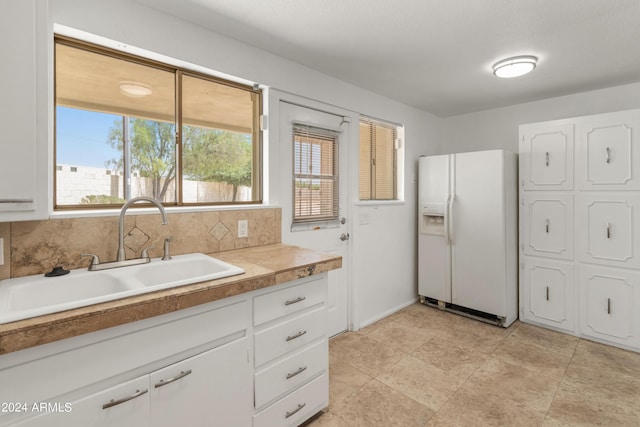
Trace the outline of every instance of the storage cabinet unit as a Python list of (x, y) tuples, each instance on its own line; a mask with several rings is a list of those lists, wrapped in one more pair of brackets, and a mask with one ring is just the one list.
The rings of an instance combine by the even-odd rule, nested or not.
[(520, 126), (520, 314), (522, 320), (635, 350), (640, 352), (640, 272), (640, 175), (640, 109)]

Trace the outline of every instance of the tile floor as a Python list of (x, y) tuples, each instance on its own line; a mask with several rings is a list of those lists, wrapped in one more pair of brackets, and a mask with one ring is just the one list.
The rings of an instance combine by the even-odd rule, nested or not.
[(506, 329), (493, 326), (418, 304), (414, 304), (360, 331), (343, 334), (330, 340), (330, 404), (328, 409), (308, 422), (308, 427), (443, 426), (640, 426), (640, 354), (592, 342), (519, 322)]

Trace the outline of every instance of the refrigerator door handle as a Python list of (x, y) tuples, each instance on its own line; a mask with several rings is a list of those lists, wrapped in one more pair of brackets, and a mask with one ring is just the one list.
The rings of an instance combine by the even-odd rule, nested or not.
[(449, 220), (448, 223), (448, 240), (450, 245), (454, 245), (454, 216), (453, 218), (454, 207), (455, 195), (451, 195), (449, 196), (448, 207), (448, 215), (447, 215)]

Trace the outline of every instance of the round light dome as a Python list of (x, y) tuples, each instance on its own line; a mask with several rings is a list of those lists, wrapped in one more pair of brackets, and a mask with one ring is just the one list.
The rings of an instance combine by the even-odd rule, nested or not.
[(537, 61), (537, 57), (533, 56), (516, 56), (499, 61), (493, 65), (493, 71), (496, 76), (503, 78), (509, 78), (521, 76), (530, 72), (536, 67)]

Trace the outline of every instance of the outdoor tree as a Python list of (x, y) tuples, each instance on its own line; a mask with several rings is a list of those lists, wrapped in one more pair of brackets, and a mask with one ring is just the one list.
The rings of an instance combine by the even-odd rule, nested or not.
[[(161, 122), (136, 118), (130, 118), (130, 136), (131, 144), (130, 148), (131, 170), (139, 171), (141, 177), (150, 178), (152, 182), (152, 197), (158, 200), (164, 200), (165, 195), (171, 183), (175, 178), (176, 167), (175, 156), (175, 127), (173, 123)], [(123, 129), (121, 123), (116, 122), (109, 132), (107, 143), (120, 152), (123, 152)], [(119, 159), (113, 159), (106, 163), (118, 169), (123, 170), (123, 160), (121, 156)]]
[(252, 152), (251, 141), (248, 135), (234, 132), (191, 126), (184, 126), (183, 131), (183, 173), (186, 178), (201, 181), (213, 181), (222, 182), (232, 185), (233, 191), (232, 201), (236, 201), (238, 186), (250, 186), (252, 182)]

